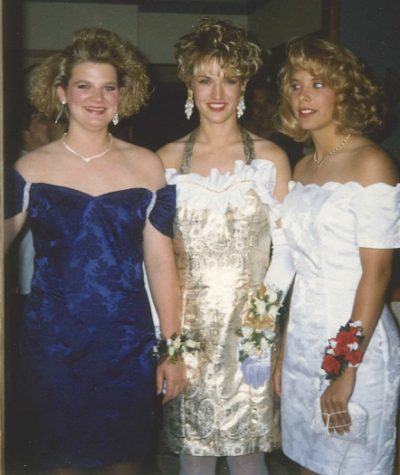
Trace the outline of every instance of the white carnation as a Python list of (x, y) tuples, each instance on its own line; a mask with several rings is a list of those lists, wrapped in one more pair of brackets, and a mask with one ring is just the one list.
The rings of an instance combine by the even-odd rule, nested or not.
[(243, 346), (243, 351), (249, 355), (250, 356), (252, 356), (256, 354), (257, 353), (257, 349), (256, 348), (252, 342), (246, 342)]
[(274, 290), (269, 290), (267, 296), (268, 299), (268, 303), (275, 303), (277, 301), (278, 295)]
[(247, 326), (243, 326), (241, 329), (243, 337), (247, 339), (251, 337), (253, 333), (253, 328)]
[(181, 346), (181, 339), (182, 338), (178, 337), (173, 340), (172, 341), (172, 347), (175, 349), (179, 349)]
[(275, 335), (274, 331), (272, 331), (267, 329), (266, 328), (263, 332), (265, 336), (268, 340), (273, 340), (275, 336)]
[(265, 303), (263, 300), (257, 299), (255, 301), (256, 313), (259, 315), (264, 315), (266, 310)]
[(263, 351), (264, 351), (269, 348), (270, 343), (269, 342), (267, 339), (263, 338), (262, 340), (261, 338), (260, 346)]
[(188, 339), (186, 342), (186, 344), (187, 348), (192, 349), (196, 349), (200, 347), (200, 343), (192, 339)]
[(273, 305), (269, 308), (268, 313), (268, 315), (272, 317), (274, 319), (276, 319), (278, 314), (278, 306), (274, 305)]

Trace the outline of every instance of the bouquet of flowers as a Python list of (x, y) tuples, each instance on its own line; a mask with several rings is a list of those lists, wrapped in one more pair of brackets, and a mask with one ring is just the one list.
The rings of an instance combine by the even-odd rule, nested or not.
[(275, 333), (276, 321), (283, 296), (283, 291), (270, 288), (268, 290), (263, 284), (256, 294), (251, 300), (249, 310), (240, 329), (237, 330), (237, 334), (240, 338), (238, 347), (239, 351), (239, 360), (242, 364), (242, 369), (246, 383), (251, 385), (257, 387), (264, 383), (269, 376), (272, 350), (275, 344)]

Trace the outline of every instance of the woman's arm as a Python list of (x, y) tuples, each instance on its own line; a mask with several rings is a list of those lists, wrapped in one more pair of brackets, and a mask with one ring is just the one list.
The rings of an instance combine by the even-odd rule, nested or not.
[(4, 223), (4, 251), (6, 252), (16, 237), (22, 229), (27, 218), (27, 212), (23, 212), (5, 220)]
[(162, 162), (165, 169), (173, 168), (177, 170), (180, 168), (183, 158), (185, 146), (189, 137), (188, 135), (174, 142), (167, 144), (155, 152), (160, 158)]
[(276, 358), (273, 370), (272, 379), (273, 388), (277, 396), (281, 397), (282, 391), (282, 369), (283, 361), (285, 353), (286, 341), (287, 328), (289, 321), (290, 315), (289, 311), (284, 325), (279, 351)]
[[(161, 334), (163, 338), (168, 338), (175, 334), (181, 334), (181, 318), (180, 295), (177, 275), (174, 258), (171, 239), (161, 233), (148, 221), (144, 231), (144, 260), (150, 289), (160, 322)], [(165, 403), (174, 398), (183, 390), (185, 381), (185, 371), (183, 362), (170, 363), (166, 360), (158, 366), (157, 373), (157, 394), (162, 392), (164, 381), (166, 381), (166, 392), (163, 401)]]
[[(360, 321), (363, 329), (364, 338), (360, 344), (360, 349), (364, 351), (366, 350), (373, 333), (379, 320), (382, 309), (385, 302), (385, 296), (390, 277), (393, 251), (389, 249), (380, 249), (360, 248), (360, 256), (362, 268), (362, 273), (356, 293), (351, 318), (352, 321)], [(353, 392), (356, 381), (357, 368), (352, 367), (348, 367), (339, 378), (333, 381), (321, 397), (321, 411), (329, 414), (344, 411), (342, 414), (338, 414), (331, 417), (332, 425), (342, 425), (351, 423), (347, 410), (348, 402)]]
[[(272, 288), (282, 290), (282, 298), (281, 305), (290, 286), (295, 272), (290, 253), (290, 249), (287, 243), (283, 232), (281, 219), (274, 223), (271, 234), (272, 240), (272, 258), (264, 280), (265, 288)], [(270, 145), (267, 141), (263, 141), (265, 147), (259, 147), (256, 151), (258, 157), (269, 159), (274, 162), (276, 169), (276, 179), (274, 191), (274, 197), (281, 203), (288, 192), (288, 184), (291, 177), (291, 172), (289, 162), (284, 151), (274, 144)], [(285, 349), (286, 330), (288, 321), (286, 321), (284, 327), (280, 348), (275, 361), (272, 377), (272, 382), (275, 392), (279, 397), (281, 394), (281, 382), (282, 366)]]
[[(360, 321), (363, 329), (364, 337), (360, 345), (360, 349), (365, 351), (380, 318), (391, 273), (393, 252), (391, 249), (385, 249), (360, 247), (359, 251), (362, 273), (356, 292), (351, 315), (349, 316), (353, 322)], [(364, 140), (350, 159), (345, 178), (350, 181), (355, 181), (366, 187), (375, 183), (383, 183), (394, 186), (397, 182), (397, 174), (392, 162), (383, 150), (368, 140)], [(344, 411), (344, 413), (331, 416), (332, 425), (350, 424), (350, 418), (347, 412), (347, 406), (353, 392), (356, 382), (357, 368), (348, 367), (339, 378), (333, 381), (321, 397), (321, 406), (322, 412), (330, 413)]]

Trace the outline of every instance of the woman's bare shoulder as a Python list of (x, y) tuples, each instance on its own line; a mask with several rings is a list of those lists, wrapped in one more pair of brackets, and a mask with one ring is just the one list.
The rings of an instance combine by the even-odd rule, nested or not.
[(137, 177), (141, 176), (141, 180), (145, 180), (143, 185), (151, 189), (156, 189), (165, 184), (164, 173), (164, 169), (161, 161), (156, 153), (147, 148), (119, 140), (114, 143), (118, 154), (126, 161), (127, 170), (129, 170)]
[(398, 182), (398, 173), (395, 165), (393, 161), (384, 149), (370, 140), (367, 139), (362, 141), (353, 148), (351, 152), (351, 173), (354, 174), (355, 180), (365, 186), (375, 183), (381, 182), (394, 185)]
[(45, 181), (45, 178), (50, 170), (51, 170), (55, 160), (60, 153), (60, 143), (58, 140), (40, 147), (22, 156), (16, 161), (15, 166), (16, 170), (28, 181), (35, 182)]
[(290, 174), (290, 166), (288, 158), (286, 152), (279, 146), (273, 142), (269, 140), (259, 137), (253, 134), (251, 134), (254, 146), (255, 154), (257, 159), (262, 159), (272, 161), (275, 165), (278, 171), (282, 174), (287, 175), (289, 180)]
[(179, 169), (181, 165), (183, 158), (185, 147), (191, 134), (187, 134), (187, 135), (165, 145), (156, 151), (157, 154), (161, 159), (165, 168), (172, 168)]
[(303, 181), (305, 176), (313, 166), (312, 156), (311, 154), (307, 154), (299, 160), (294, 168), (293, 175), (293, 179), (296, 181)]

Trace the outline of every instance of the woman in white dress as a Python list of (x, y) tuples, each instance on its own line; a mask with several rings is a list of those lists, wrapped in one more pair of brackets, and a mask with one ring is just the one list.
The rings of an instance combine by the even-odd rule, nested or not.
[[(320, 38), (296, 39), (289, 44), (287, 61), (281, 73), (282, 100), (280, 109), (282, 130), (299, 141), (311, 140), (316, 150), (303, 158), (295, 168), (294, 181), (282, 208), (282, 221), (296, 270), (296, 274), (285, 340), (274, 375), (274, 385), (282, 400), (282, 442), (284, 453), (304, 467), (303, 473), (369, 475), (392, 475), (394, 460), (397, 410), (400, 378), (400, 357), (399, 334), (393, 318), (385, 303), (385, 293), (391, 272), (392, 248), (400, 247), (400, 190), (394, 165), (383, 150), (364, 135), (382, 123), (379, 117), (380, 89), (366, 77), (363, 66), (351, 52)], [(349, 346), (342, 340), (353, 332)]]
[[(238, 120), (244, 109), (244, 91), (248, 80), (257, 70), (261, 62), (259, 48), (247, 39), (243, 28), (226, 22), (205, 19), (189, 34), (184, 36), (177, 44), (178, 73), (189, 88), (185, 111), (189, 118), (195, 104), (200, 117), (200, 125), (194, 132), (162, 148), (159, 153), (167, 170), (167, 181), (177, 187), (177, 209), (175, 221), (174, 246), (183, 301), (183, 329), (201, 344), (201, 351), (185, 356), (188, 383), (184, 395), (174, 404), (168, 404), (165, 409), (165, 424), (169, 446), (180, 455), (181, 475), (214, 475), (217, 456), (226, 456), (231, 475), (267, 475), (263, 453), (279, 447), (279, 417), (267, 368), (272, 356), (248, 358), (242, 364), (239, 358), (240, 339), (237, 333), (250, 309), (251, 299), (265, 280), (268, 287), (287, 288), (293, 276), (289, 268), (285, 274), (285, 248), (279, 223), (280, 202), (287, 192), (290, 170), (285, 153), (273, 143), (249, 133), (239, 126)], [(272, 235), (274, 250), (274, 264), (268, 265)]]

